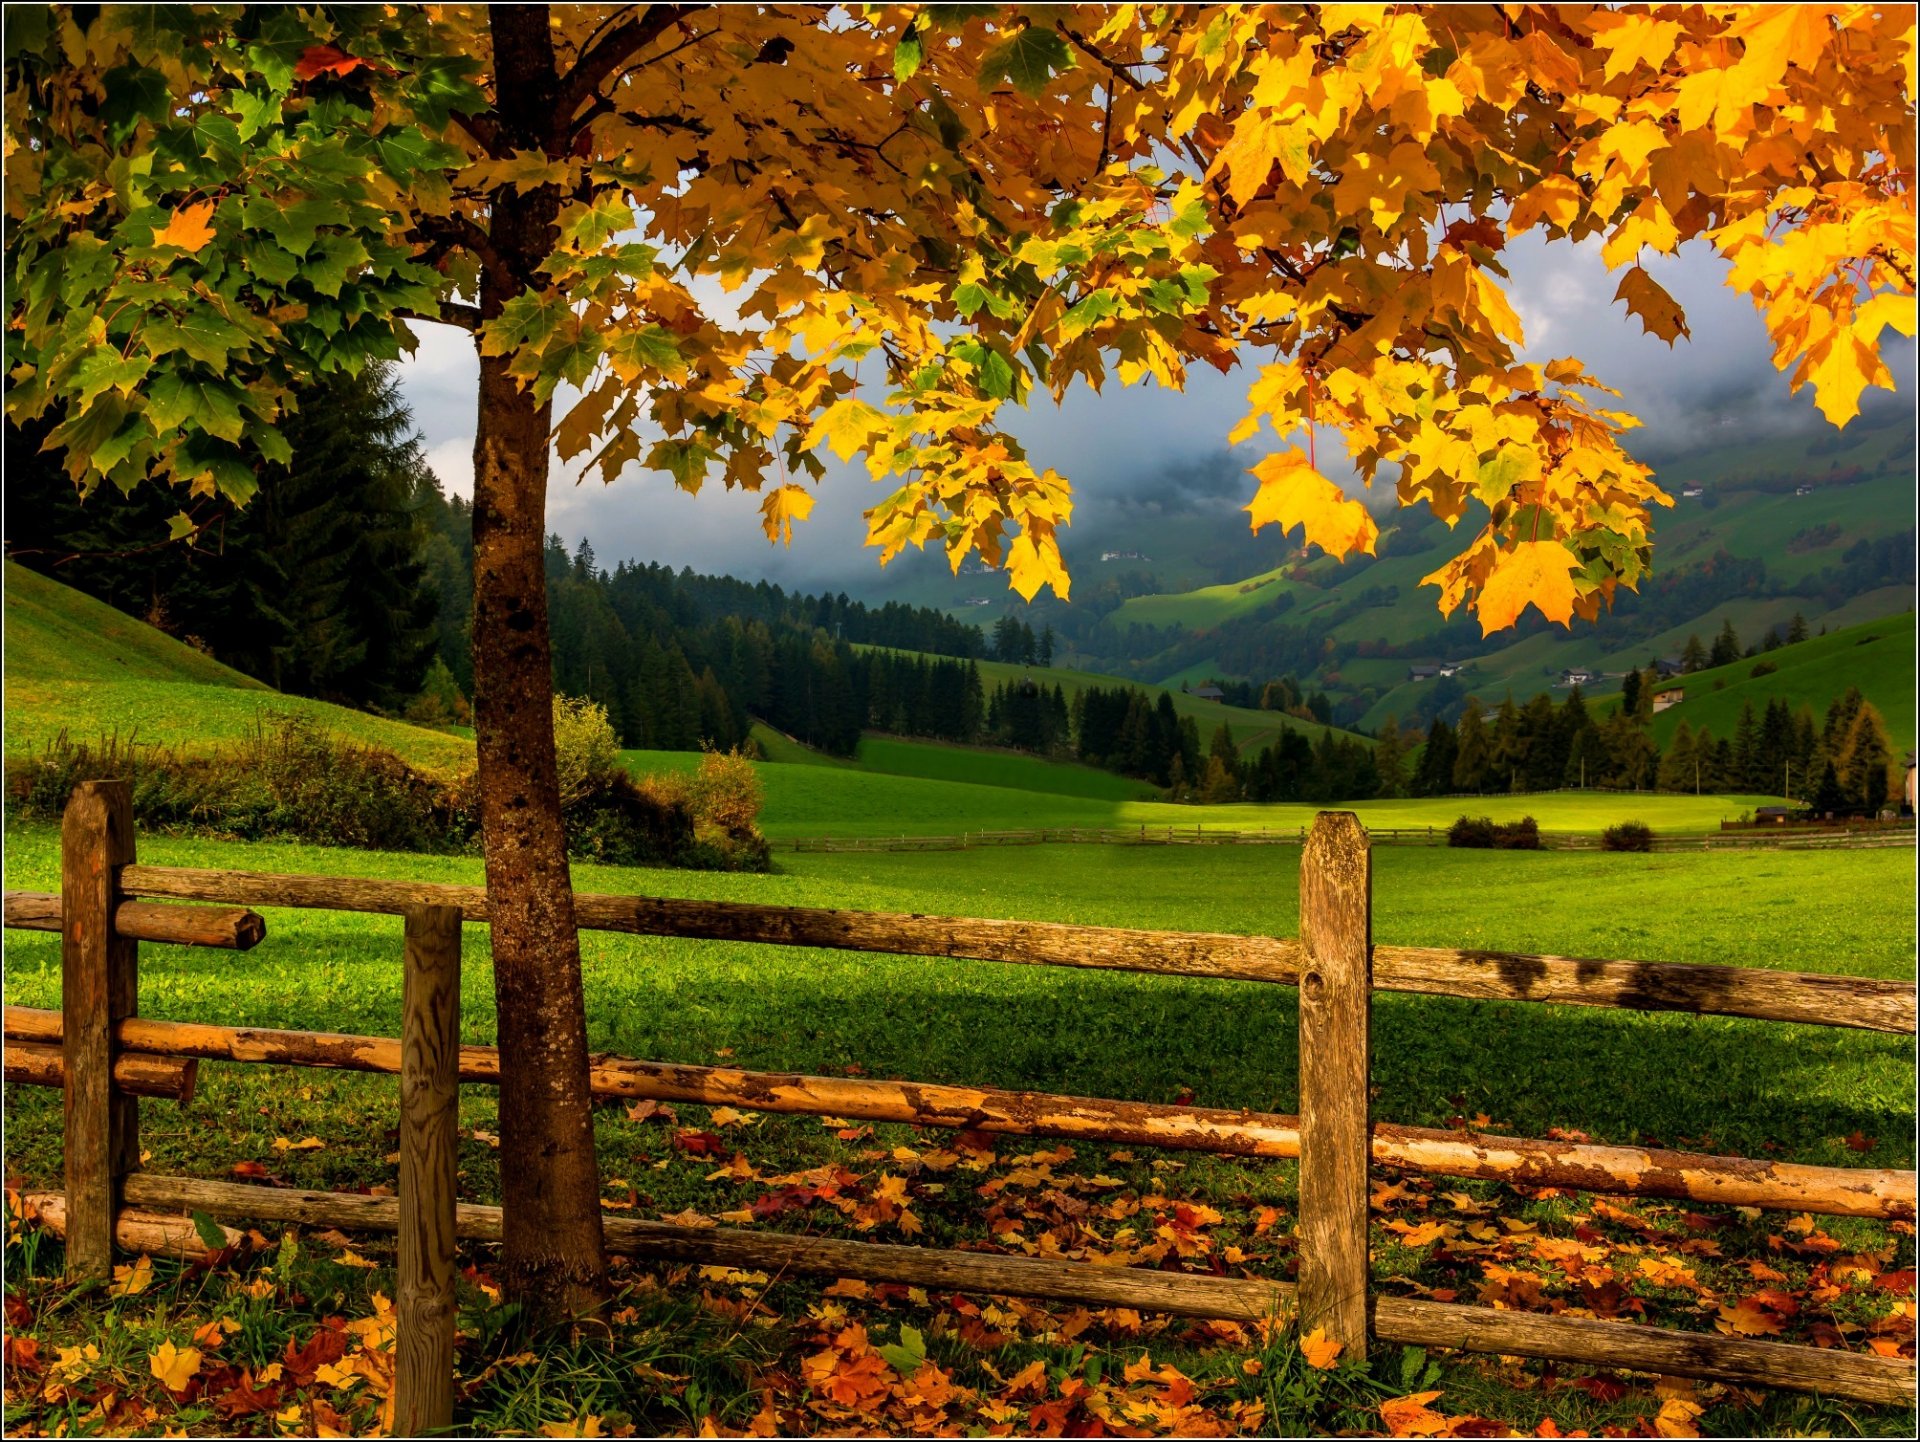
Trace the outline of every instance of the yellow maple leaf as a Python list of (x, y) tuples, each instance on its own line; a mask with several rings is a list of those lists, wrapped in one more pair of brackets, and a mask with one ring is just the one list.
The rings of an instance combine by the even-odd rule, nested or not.
[(1655, 1429), (1659, 1436), (1668, 1437), (1695, 1438), (1701, 1435), (1696, 1422), (1705, 1409), (1699, 1403), (1679, 1398), (1671, 1398), (1664, 1402), (1654, 1420)]
[(165, 1341), (151, 1355), (149, 1361), (150, 1371), (169, 1391), (178, 1392), (184, 1389), (191, 1378), (199, 1372), (203, 1355), (196, 1347), (178, 1348), (172, 1341)]
[(326, 1144), (317, 1137), (310, 1136), (295, 1142), (284, 1137), (276, 1137), (272, 1144), (274, 1150), (283, 1154), (290, 1151), (321, 1150)]
[(114, 1268), (111, 1294), (116, 1297), (128, 1297), (142, 1293), (153, 1281), (153, 1272), (151, 1259), (143, 1254), (132, 1265), (121, 1265)]
[(1254, 498), (1245, 508), (1250, 514), (1252, 530), (1277, 521), (1286, 531), (1300, 524), (1306, 540), (1338, 558), (1355, 549), (1372, 555), (1379, 529), (1370, 514), (1314, 468), (1303, 451), (1297, 447), (1265, 457), (1251, 470), (1261, 484)]
[(602, 1429), (602, 1419), (596, 1415), (590, 1415), (568, 1422), (545, 1423), (539, 1429), (542, 1436), (554, 1438), (597, 1438), (607, 1435)]
[(1625, 273), (1616, 292), (1615, 300), (1625, 302), (1628, 311), (1640, 319), (1646, 331), (1666, 341), (1671, 346), (1679, 336), (1691, 337), (1683, 307), (1641, 266), (1635, 265)]
[(1648, 14), (1623, 11), (1618, 13), (1606, 30), (1596, 37), (1596, 43), (1609, 52), (1603, 76), (1610, 81), (1639, 65), (1658, 71), (1673, 53), (1681, 26), (1676, 21), (1656, 19)]
[(1844, 426), (1859, 414), (1859, 397), (1869, 384), (1892, 388), (1892, 379), (1876, 348), (1862, 343), (1852, 329), (1835, 329), (1808, 350), (1793, 378), (1796, 385), (1810, 380), (1816, 389), (1816, 406), (1833, 425)]
[(1442, 1395), (1437, 1389), (1385, 1401), (1379, 1406), (1382, 1420), (1389, 1434), (1396, 1437), (1436, 1435), (1446, 1427), (1446, 1418), (1428, 1405)]
[(1512, 625), (1529, 603), (1536, 606), (1546, 618), (1565, 625), (1570, 622), (1577, 593), (1571, 575), (1581, 565), (1575, 556), (1558, 540), (1519, 542), (1509, 550), (1497, 552), (1493, 567), (1480, 589), (1476, 609), (1485, 635)]
[(1321, 1370), (1332, 1369), (1343, 1347), (1343, 1342), (1327, 1338), (1323, 1329), (1317, 1327), (1300, 1338), (1301, 1352), (1310, 1367)]
[(815, 496), (801, 485), (787, 484), (777, 488), (766, 496), (761, 505), (764, 529), (770, 541), (791, 543), (793, 526), (796, 521), (806, 521), (815, 503)]
[(191, 253), (197, 253), (211, 241), (215, 233), (211, 221), (216, 202), (208, 200), (189, 205), (172, 212), (167, 224), (154, 233), (155, 246), (173, 246)]

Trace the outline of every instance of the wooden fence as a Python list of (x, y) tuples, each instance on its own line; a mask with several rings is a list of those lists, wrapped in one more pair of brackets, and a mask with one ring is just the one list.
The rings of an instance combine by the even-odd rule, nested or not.
[[(911, 835), (844, 837), (794, 837), (779, 845), (794, 852), (844, 853), (965, 850), (985, 847), (1053, 844), (1160, 845), (1305, 845), (1309, 832), (1308, 826), (1237, 828), (1196, 824), (1192, 826), (1152, 825), (986, 830), (947, 835)], [(1867, 849), (1914, 846), (1916, 830), (1911, 825), (1879, 828), (1769, 828), (1654, 837), (1650, 847), (1655, 852), (1710, 851), (1757, 849)], [(1447, 827), (1370, 828), (1369, 838), (1374, 845), (1447, 847)], [(1599, 834), (1542, 833), (1539, 837), (1540, 850), (1597, 851), (1602, 847)]]
[[(1858, 977), (1373, 944), (1369, 837), (1350, 813), (1322, 813), (1301, 857), (1301, 935), (1298, 939), (886, 914), (651, 897), (576, 894), (583, 929), (1037, 965), (1086, 967), (1282, 984), (1299, 988), (1300, 1116), (906, 1082), (769, 1073), (598, 1056), (591, 1063), (594, 1094), (1299, 1160), (1298, 1283), (627, 1219), (605, 1221), (612, 1251), (663, 1259), (873, 1280), (1254, 1322), (1271, 1318), (1323, 1329), (1355, 1357), (1374, 1339), (1803, 1390), (1892, 1406), (1915, 1400), (1910, 1361), (1724, 1336), (1370, 1294), (1367, 1177), (1371, 1166), (1543, 1186), (1897, 1220), (1915, 1218), (1915, 1174), (1433, 1130), (1374, 1121), (1368, 1104), (1370, 1003), (1374, 990), (1733, 1016), (1914, 1033), (1914, 987)], [(401, 1232), (396, 1434), (444, 1426), (451, 1409), (451, 1238), (498, 1239), (500, 1209), (455, 1203), (450, 1161), (455, 1083), (498, 1084), (497, 1049), (456, 1045), (458, 926), (489, 918), (481, 887), (137, 865), (124, 785), (93, 782), (76, 790), (63, 827), (63, 893), (6, 895), (6, 925), (63, 932), (63, 1011), (5, 1009), (8, 1079), (66, 1086), (66, 1191), (26, 1199), (64, 1227), (74, 1274), (104, 1276), (114, 1243), (189, 1251), (203, 1246), (187, 1214)], [(186, 1092), (199, 1059), (348, 1069), (402, 1076), (403, 1167), (397, 1199), (143, 1174), (138, 1168), (136, 1096)], [(402, 1039), (247, 1028), (139, 1018), (135, 984), (139, 942), (251, 946), (265, 931), (256, 914), (155, 901), (308, 907), (406, 917)]]

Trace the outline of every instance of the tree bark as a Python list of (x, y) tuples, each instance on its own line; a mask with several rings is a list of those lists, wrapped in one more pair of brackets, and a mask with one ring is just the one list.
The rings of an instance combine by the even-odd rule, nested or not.
[[(605, 1297), (606, 1281), (578, 940), (558, 783), (551, 714), (552, 670), (543, 556), (551, 410), (507, 372), (507, 358), (482, 356), (474, 464), (474, 596), (472, 624), (478, 780), (503, 1080), (500, 1103), (503, 1287), (536, 1324), (591, 1313)], [(518, 146), (545, 150), (557, 82), (546, 5), (492, 7), (497, 111)], [(560, 196), (549, 187), (529, 193), (501, 191), (492, 207), (490, 240), (505, 267), (489, 267), (482, 282), (481, 309), (488, 320), (535, 278), (535, 268), (550, 252)]]

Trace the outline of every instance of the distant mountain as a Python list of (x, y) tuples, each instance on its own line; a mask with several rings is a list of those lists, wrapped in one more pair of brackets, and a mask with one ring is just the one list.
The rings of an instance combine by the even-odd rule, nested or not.
[(1691, 634), (1709, 641), (1730, 621), (1746, 646), (1785, 632), (1797, 615), (1816, 633), (1907, 611), (1915, 601), (1915, 424), (1911, 412), (1897, 404), (1866, 413), (1846, 429), (1707, 448), (1662, 458), (1657, 473), (1676, 505), (1656, 514), (1655, 569), (1637, 593), (1621, 592), (1611, 613), (1566, 631), (1531, 612), (1515, 629), (1484, 638), (1470, 614), (1442, 618), (1422, 578), (1445, 562), (1458, 538), (1423, 510), (1389, 513), (1377, 556), (1338, 563), (1265, 532), (1253, 536), (1229, 499), (1176, 477), (1170, 484), (1186, 509), (1133, 503), (1101, 509), (1101, 525), (1062, 544), (1074, 576), (1072, 605), (1044, 596), (1027, 607), (992, 573), (951, 574), (937, 556), (891, 568), (901, 573), (852, 591), (907, 600), (987, 625), (1009, 610), (1057, 633), (1062, 664), (1171, 685), (1214, 677), (1257, 681), (1287, 675), (1335, 700), (1335, 721), (1371, 730), (1392, 714), (1405, 721), (1455, 715), (1467, 695), (1524, 697), (1565, 684), (1568, 673), (1587, 673), (1587, 692), (1617, 690), (1619, 673), (1680, 652)]

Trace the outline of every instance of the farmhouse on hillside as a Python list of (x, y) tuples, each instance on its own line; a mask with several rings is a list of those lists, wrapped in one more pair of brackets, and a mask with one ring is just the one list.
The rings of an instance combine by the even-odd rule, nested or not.
[(1655, 692), (1652, 701), (1652, 709), (1655, 715), (1683, 702), (1686, 688), (1677, 686), (1662, 689)]
[(1654, 663), (1654, 669), (1658, 678), (1665, 679), (1684, 674), (1686, 670), (1684, 662), (1679, 658), (1658, 658)]
[(1559, 685), (1568, 687), (1589, 685), (1600, 678), (1600, 672), (1582, 668), (1570, 668), (1562, 671)]
[(1198, 699), (1214, 701), (1218, 701), (1224, 699), (1224, 693), (1221, 688), (1209, 682), (1193, 690), (1191, 694)]

